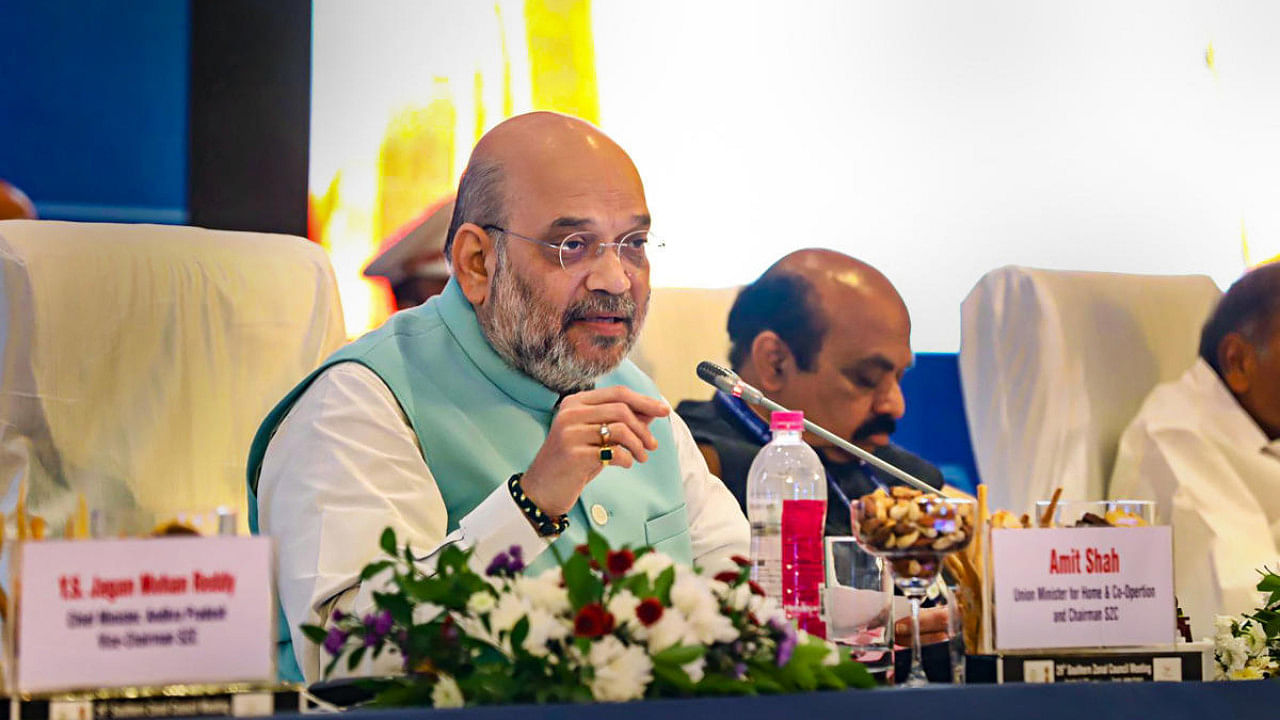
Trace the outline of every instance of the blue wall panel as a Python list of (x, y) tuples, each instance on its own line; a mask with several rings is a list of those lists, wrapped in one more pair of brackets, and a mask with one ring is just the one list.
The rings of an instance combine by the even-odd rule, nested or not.
[(32, 197), (42, 217), (55, 219), (183, 222), (186, 217), (186, 156), (189, 25), (189, 4), (181, 0), (130, 0), (126, 2), (100, 2), (93, 0), (57, 0), (31, 3), (6, 3), (0, 17), (0, 174)]
[(903, 376), (902, 387), (906, 402), (906, 415), (899, 423), (894, 442), (924, 457), (940, 467), (949, 484), (971, 493), (979, 479), (971, 446), (969, 431), (964, 412), (957, 355), (952, 353), (921, 353), (916, 356), (916, 365)]

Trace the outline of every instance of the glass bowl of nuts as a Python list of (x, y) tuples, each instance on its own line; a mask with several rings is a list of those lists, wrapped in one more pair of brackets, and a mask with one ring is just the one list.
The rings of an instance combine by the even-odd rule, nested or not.
[(912, 657), (911, 670), (903, 686), (917, 686), (927, 683), (920, 661), (919, 609), (930, 585), (936, 580), (944, 557), (968, 546), (974, 534), (975, 504), (973, 500), (941, 496), (899, 486), (888, 490), (880, 489), (851, 503), (852, 528), (859, 544), (868, 552), (885, 558), (891, 567), (895, 584), (910, 601), (912, 621)]

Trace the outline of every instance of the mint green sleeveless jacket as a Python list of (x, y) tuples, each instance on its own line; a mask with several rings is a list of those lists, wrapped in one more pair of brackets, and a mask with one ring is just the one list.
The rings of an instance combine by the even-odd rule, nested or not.
[[(336, 352), (288, 394), (268, 415), (252, 441), (248, 467), (250, 530), (258, 533), (256, 489), (263, 456), (274, 432), (296, 400), (327, 367), (344, 362), (356, 362), (369, 368), (387, 384), (410, 422), (446, 506), (449, 532), (457, 528), (460, 520), (514, 473), (525, 471), (545, 439), (559, 395), (508, 365), (485, 340), (472, 307), (454, 280), (449, 282), (443, 294), (420, 306), (397, 313), (382, 326)], [(669, 419), (661, 418), (650, 425), (659, 445), (646, 462), (627, 469), (607, 466), (586, 488), (569, 514), (571, 526), (553, 545), (564, 557), (586, 539), (588, 527), (606, 537), (613, 547), (651, 545), (682, 563), (693, 561), (682, 480)], [(628, 360), (597, 381), (596, 387), (623, 385), (650, 397), (660, 396), (655, 384)], [(283, 680), (302, 680), (292, 649), (288, 628), (282, 612), (279, 633), (279, 671)], [(532, 562), (528, 572), (539, 572), (554, 564), (555, 556), (549, 549)], [(596, 524), (588, 510), (599, 504), (605, 511), (606, 523)], [(371, 560), (377, 553), (377, 536), (367, 538)]]

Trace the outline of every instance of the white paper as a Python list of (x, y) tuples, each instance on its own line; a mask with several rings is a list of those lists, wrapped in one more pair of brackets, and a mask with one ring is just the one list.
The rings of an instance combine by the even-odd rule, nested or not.
[(270, 538), (244, 537), (181, 538), (128, 540), (27, 542), (20, 547), (18, 689), (23, 692), (187, 683), (274, 682), (274, 604), (270, 582)]
[(991, 531), (994, 572), (993, 594), (996, 648), (1005, 649), (1144, 646), (1175, 642), (1175, 607), (1173, 593), (1171, 532), (1168, 526), (1137, 528), (1083, 528), (996, 530)]

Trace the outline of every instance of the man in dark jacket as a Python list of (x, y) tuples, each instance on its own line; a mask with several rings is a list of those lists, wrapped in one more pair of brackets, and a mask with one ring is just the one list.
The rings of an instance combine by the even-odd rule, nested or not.
[[(926, 461), (890, 443), (890, 437), (906, 409), (899, 382), (912, 363), (909, 314), (903, 300), (885, 276), (866, 263), (831, 250), (806, 249), (785, 256), (739, 294), (729, 314), (730, 363), (739, 376), (785, 407), (804, 411), (806, 418), (936, 487), (943, 486), (941, 472)], [(768, 414), (719, 391), (708, 402), (684, 401), (678, 408), (714, 473), (730, 488), (746, 512), (746, 479), (753, 457), (769, 439)], [(804, 438), (817, 449), (828, 475), (827, 535), (851, 535), (848, 502), (883, 486), (888, 487), (900, 482), (817, 437), (807, 433)]]

